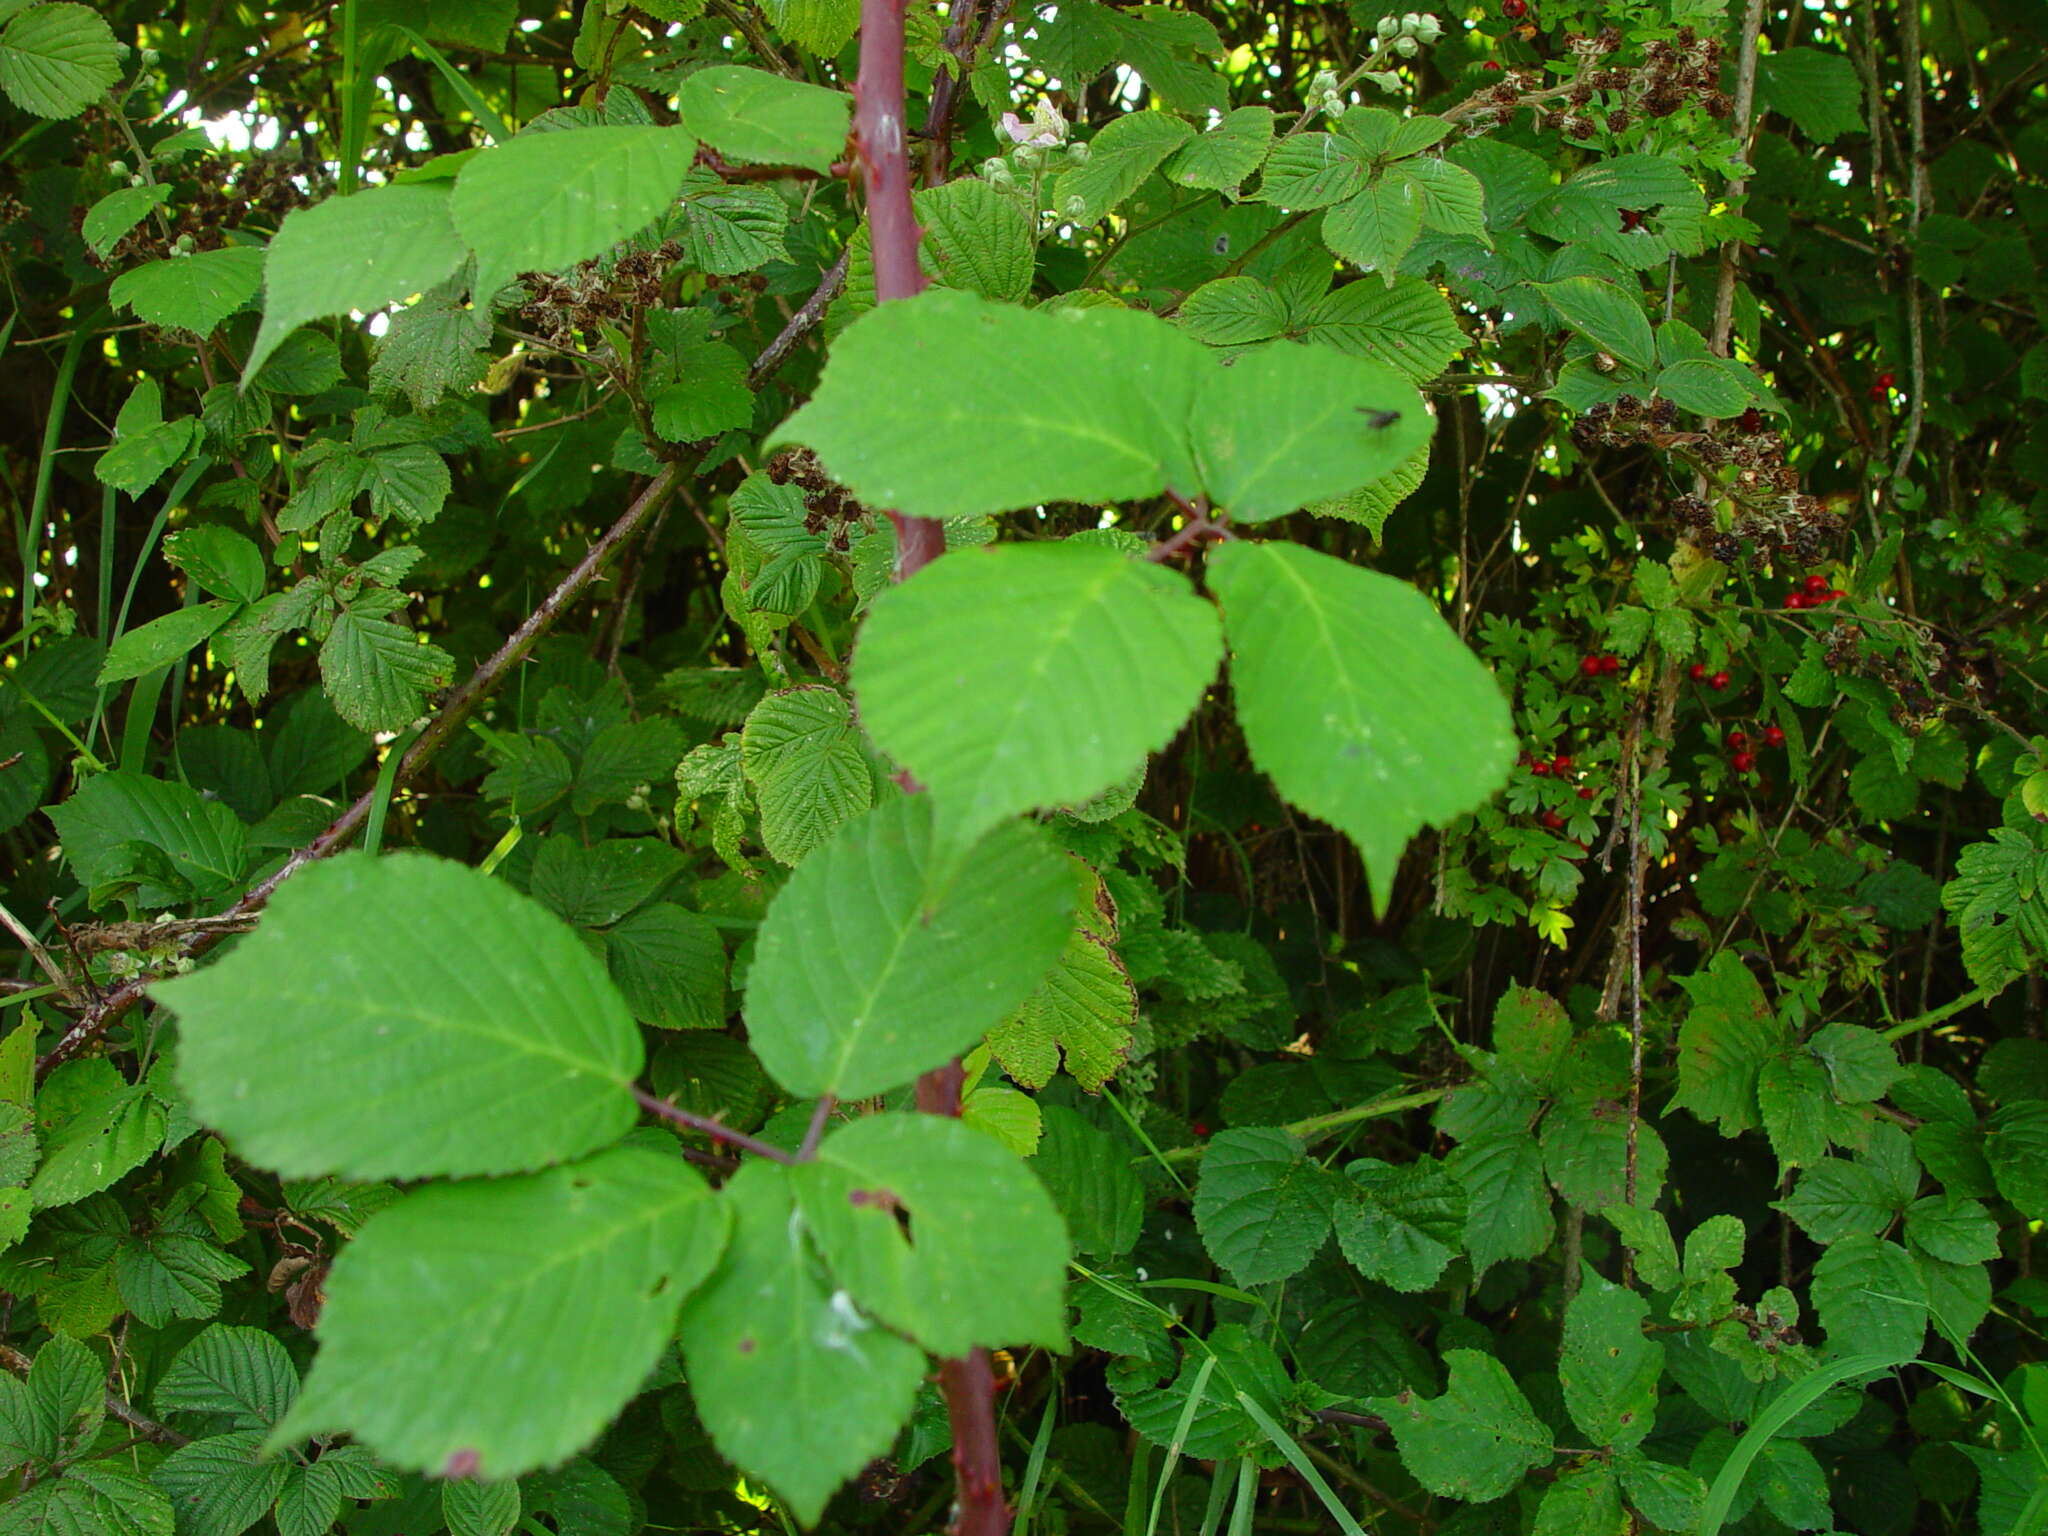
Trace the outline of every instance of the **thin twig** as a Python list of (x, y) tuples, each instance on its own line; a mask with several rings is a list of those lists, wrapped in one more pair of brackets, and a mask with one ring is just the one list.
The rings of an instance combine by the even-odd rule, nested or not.
[(4, 903), (0, 903), (0, 922), (10, 930), (60, 992), (69, 995), (72, 986), (62, 969), (57, 966), (47, 950), (34, 935)]
[(813, 1114), (797, 1154), (797, 1161), (808, 1161), (813, 1159), (837, 1103), (837, 1098), (829, 1093), (821, 1096), (814, 1107)]
[(823, 276), (818, 287), (762, 352), (750, 368), (746, 380), (748, 389), (757, 390), (780, 367), (801, 340), (817, 325), (827, 309), (843, 287), (850, 264), (852, 246), (848, 246)]
[[(1764, 0), (1747, 0), (1737, 64), (1737, 85), (1731, 125), (1746, 164), (1751, 151), (1758, 42)], [(1740, 240), (1730, 239), (1722, 245), (1711, 340), (1712, 350), (1720, 356), (1729, 356), (1729, 339), (1732, 328), (1734, 290), (1741, 246)], [(1747, 184), (1747, 172), (1729, 183), (1724, 199), (1728, 206), (1739, 210)]]
[(792, 1163), (799, 1159), (784, 1149), (728, 1127), (716, 1119), (685, 1110), (635, 1085), (631, 1090), (634, 1100), (647, 1112), (736, 1148), (777, 1162)]
[(1906, 243), (1910, 394), (1907, 431), (1889, 478), (1893, 486), (1904, 477), (1917, 450), (1924, 419), (1926, 385), (1925, 332), (1921, 279), (1916, 255), (1917, 237), (1927, 203), (1926, 134), (1919, 6), (1911, 2), (1900, 7), (1902, 22), (1901, 52), (1906, 82), (1909, 142), (1908, 170), (1911, 199), (1908, 220), (1909, 238)]

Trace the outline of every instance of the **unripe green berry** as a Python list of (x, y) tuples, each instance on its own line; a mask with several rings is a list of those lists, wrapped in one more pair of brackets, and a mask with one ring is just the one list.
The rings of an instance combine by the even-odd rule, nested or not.
[(1088, 207), (1086, 199), (1079, 195), (1072, 195), (1063, 200), (1061, 207), (1062, 217), (1071, 220), (1079, 220), (1086, 216)]
[(1076, 165), (1084, 165), (1088, 162), (1091, 152), (1089, 144), (1082, 142), (1075, 142), (1067, 145), (1066, 152), (1067, 158), (1070, 163)]
[(132, 175), (128, 179), (128, 184), (132, 187), (141, 187), (146, 185), (145, 178), (138, 174)]
[(160, 50), (153, 47), (148, 47), (141, 50), (140, 59), (144, 67), (154, 67), (160, 62), (162, 56)]
[(131, 174), (130, 169), (125, 161), (117, 159), (109, 162), (107, 166), (108, 173), (116, 179), (125, 179)]

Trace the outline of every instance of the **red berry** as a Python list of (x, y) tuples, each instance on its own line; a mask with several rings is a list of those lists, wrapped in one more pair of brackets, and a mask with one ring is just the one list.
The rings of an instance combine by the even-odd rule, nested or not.
[(1488, 72), (1501, 72), (1503, 66), (1497, 61), (1488, 60), (1481, 66), (1483, 71)]
[(1844, 598), (1849, 595), (1844, 589), (1830, 588), (1820, 595), (1819, 602), (1831, 602)]
[(1695, 682), (1703, 681), (1707, 675), (1707, 669), (1703, 663), (1693, 663), (1688, 670), (1688, 677)]
[(1818, 573), (1810, 573), (1804, 579), (1802, 585), (1804, 592), (1810, 596), (1824, 593), (1828, 588), (1830, 584), (1826, 577)]
[(1730, 749), (1739, 751), (1747, 746), (1748, 740), (1747, 734), (1740, 730), (1730, 730), (1725, 737), (1726, 744)]
[(1593, 677), (1600, 675), (1603, 670), (1602, 659), (1597, 655), (1590, 654), (1582, 658), (1579, 667), (1582, 676)]
[(1712, 674), (1708, 681), (1710, 687), (1717, 692), (1727, 688), (1731, 680), (1731, 674), (1723, 669)]
[(1894, 386), (1896, 378), (1894, 372), (1884, 371), (1877, 376), (1876, 383), (1879, 388), (1888, 390)]
[(1810, 603), (1808, 596), (1802, 592), (1795, 590), (1785, 594), (1782, 601), (1783, 608), (1790, 610), (1798, 610), (1807, 608)]
[(1755, 764), (1755, 754), (1746, 750), (1733, 753), (1729, 759), (1731, 767), (1739, 774), (1747, 774), (1753, 771)]
[(1868, 397), (1874, 402), (1883, 402), (1888, 400), (1888, 391), (1884, 386), (1873, 384), (1868, 391)]
[(1578, 798), (1585, 800), (1590, 800), (1594, 797), (1595, 791), (1591, 785), (1581, 786), (1577, 791)]
[(1556, 830), (1564, 827), (1564, 818), (1554, 810), (1546, 809), (1541, 813), (1539, 820), (1546, 829)]
[(1503, 15), (1512, 20), (1519, 20), (1525, 16), (1528, 9), (1527, 0), (1502, 0), (1501, 8)]
[(1568, 754), (1558, 754), (1551, 760), (1550, 767), (1552, 773), (1560, 777), (1569, 773), (1573, 765), (1573, 758)]
[(1621, 667), (1620, 659), (1610, 653), (1599, 657), (1601, 673), (1609, 675), (1618, 673)]
[(1774, 748), (1783, 747), (1786, 741), (1786, 735), (1782, 728), (1775, 725), (1769, 725), (1762, 730), (1762, 740), (1766, 746)]
[(1207, 1124), (1198, 1121), (1191, 1123), (1191, 1129), (1194, 1136), (1198, 1138), (1207, 1138), (1211, 1133), (1210, 1128)]
[(1538, 757), (1530, 765), (1530, 772), (1536, 776), (1549, 776), (1551, 772), (1551, 765), (1549, 761)]

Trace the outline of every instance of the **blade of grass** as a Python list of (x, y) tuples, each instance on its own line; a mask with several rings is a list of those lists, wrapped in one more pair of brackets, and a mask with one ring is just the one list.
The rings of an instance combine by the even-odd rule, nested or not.
[(399, 31), (415, 49), (427, 58), (443, 76), (465, 106), (494, 143), (501, 144), (513, 136), (511, 131), (446, 57), (416, 32), (401, 26)]
[(84, 349), (109, 310), (103, 304), (75, 327), (63, 353), (52, 389), (25, 526), (17, 531), (22, 564), (22, 610), (24, 626), (29, 622), (36, 603), (35, 577), (41, 532), (47, 517), (55, 461), (74, 382)]
[(1190, 1187), (1150, 1136), (1117, 1095), (1105, 1085), (1101, 1090), (1101, 1095), (1146, 1149), (1153, 1160), (1171, 1177), (1184, 1193), (1192, 1194)]
[[(131, 572), (112, 632), (101, 631), (103, 641), (109, 648), (126, 631), (131, 610), (143, 573), (147, 568), (172, 512), (211, 465), (211, 460), (201, 455), (183, 470), (164, 499), (150, 526)], [(93, 718), (87, 736), (88, 742), (98, 735), (108, 691), (103, 686), (98, 690)]]
[(1056, 1390), (1049, 1393), (1041, 1421), (1032, 1441), (1023, 1479), (1017, 1499), (1013, 1527), (1013, 1536), (1028, 1536), (1029, 1521), (1034, 1510), (1039, 1484), (1044, 1470), (1060, 1395)]
[(1258, 1485), (1257, 1467), (1250, 1457), (1239, 1459), (1235, 1499), (1232, 1510), (1229, 1536), (1251, 1536), (1256, 1508)]
[(373, 858), (379, 854), (397, 772), (403, 757), (424, 730), (424, 723), (415, 726), (392, 741), (379, 768), (372, 805), (366, 822), (362, 845), (363, 851)]
[(1208, 1501), (1196, 1536), (1215, 1536), (1225, 1514), (1227, 1501), (1234, 1486), (1234, 1477), (1225, 1476), (1225, 1463), (1219, 1463), (1212, 1473)]
[(1752, 1422), (1714, 1478), (1701, 1511), (1696, 1536), (1718, 1536), (1747, 1471), (1764, 1445), (1798, 1414), (1830, 1389), (1855, 1377), (1869, 1375), (1895, 1368), (1900, 1362), (1883, 1354), (1858, 1354), (1823, 1365), (1786, 1388)]
[(1309, 1486), (1346, 1536), (1365, 1536), (1363, 1529), (1342, 1503), (1318, 1470), (1287, 1431), (1267, 1414), (1248, 1393), (1240, 1389), (1235, 1395), (1240, 1406)]
[(1177, 1421), (1172, 1442), (1167, 1449), (1159, 1480), (1154, 1490), (1145, 1536), (1155, 1536), (1167, 1488), (1171, 1482), (1184, 1446), (1201, 1405), (1206, 1399), (1207, 1385), (1217, 1363), (1214, 1355), (1210, 1354), (1203, 1359)]
[(1140, 1440), (1133, 1455), (1127, 1488), (1126, 1505), (1121, 1526), (1124, 1536), (1138, 1536), (1139, 1521), (1145, 1507), (1149, 1484), (1151, 1446)]

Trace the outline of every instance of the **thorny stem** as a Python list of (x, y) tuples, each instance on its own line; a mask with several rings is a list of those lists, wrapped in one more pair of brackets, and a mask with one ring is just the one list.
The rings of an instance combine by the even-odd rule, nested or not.
[[(927, 286), (918, 255), (920, 231), (915, 221), (904, 119), (905, 0), (862, 0), (859, 72), (854, 88), (856, 152), (864, 174), (877, 303), (914, 297)], [(978, 1349), (940, 1364), (939, 1379), (952, 1430), (956, 1482), (954, 1536), (1006, 1536), (1011, 1514), (1003, 1497), (994, 1411), (994, 1377), (986, 1351)], [(904, 515), (892, 509), (887, 512), (897, 534), (896, 580), (905, 580), (945, 552), (944, 526), (937, 520)], [(919, 1111), (958, 1117), (963, 1073), (956, 1060), (920, 1077), (916, 1092)]]

